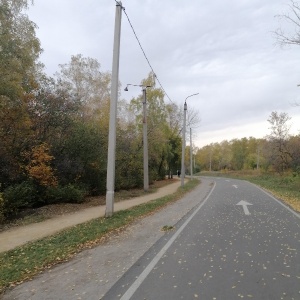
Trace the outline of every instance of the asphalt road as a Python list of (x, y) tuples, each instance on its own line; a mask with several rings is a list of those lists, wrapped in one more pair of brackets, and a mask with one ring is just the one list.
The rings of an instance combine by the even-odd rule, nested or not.
[(248, 182), (221, 178), (215, 180), (215, 185), (208, 196), (187, 215), (176, 224), (176, 230), (169, 231), (167, 235), (157, 241), (116, 283), (101, 299), (119, 299), (123, 300), (160, 299), (220, 299), (224, 300), (245, 299), (261, 299), (265, 300), (286, 299), (300, 299), (300, 216), (260, 189)]

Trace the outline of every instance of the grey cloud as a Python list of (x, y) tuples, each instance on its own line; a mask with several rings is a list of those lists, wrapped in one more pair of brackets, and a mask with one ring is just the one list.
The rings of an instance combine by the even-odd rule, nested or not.
[[(202, 123), (198, 131), (198, 136), (215, 136), (223, 130), (219, 140), (225, 139), (226, 128), (230, 129), (248, 125), (253, 128), (253, 136), (259, 135), (254, 125), (264, 121), (273, 110), (290, 111), (295, 117), (300, 116), (300, 110), (291, 109), (291, 103), (297, 98), (300, 91), (296, 86), (300, 82), (299, 69), (300, 59), (298, 47), (281, 49), (275, 45), (276, 41), (271, 33), (278, 27), (278, 21), (274, 16), (287, 9), (281, 0), (236, 0), (232, 1), (214, 0), (210, 1), (198, 0), (175, 1), (171, 0), (149, 0), (145, 1), (123, 0), (122, 2), (144, 49), (155, 71), (171, 99), (181, 106), (186, 96), (199, 91), (199, 96), (189, 99), (189, 105), (200, 111)], [(50, 2), (38, 0), (28, 13), (40, 28), (38, 34), (45, 52), (41, 57), (51, 75), (58, 70), (58, 64), (68, 62), (72, 54), (81, 53), (85, 56), (95, 57), (101, 64), (104, 71), (111, 69), (115, 6), (115, 0), (91, 0), (80, 2), (55, 0)], [(120, 80), (123, 85), (130, 83), (138, 83), (149, 74), (150, 69), (140, 49), (124, 13), (122, 23), (120, 67)], [(129, 95), (122, 94), (122, 98)]]

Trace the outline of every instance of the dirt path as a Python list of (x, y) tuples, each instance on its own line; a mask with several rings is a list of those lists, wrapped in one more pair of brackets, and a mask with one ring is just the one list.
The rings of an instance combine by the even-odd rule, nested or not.
[[(35, 240), (51, 235), (67, 228), (105, 215), (105, 206), (103, 205), (89, 208), (73, 213), (60, 216), (41, 222), (10, 229), (0, 233), (0, 253), (13, 249), (26, 243)], [(180, 181), (179, 180), (174, 183), (168, 185), (158, 189), (158, 191), (144, 196), (132, 198), (132, 199), (115, 203), (114, 208), (115, 211), (124, 210), (137, 205), (175, 193), (180, 185)]]

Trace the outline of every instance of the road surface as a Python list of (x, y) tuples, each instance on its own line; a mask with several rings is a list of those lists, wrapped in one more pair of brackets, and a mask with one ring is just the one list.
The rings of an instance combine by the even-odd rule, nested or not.
[(170, 231), (167, 236), (157, 242), (135, 263), (105, 295), (102, 299), (140, 300), (161, 299), (220, 299), (224, 300), (245, 299), (290, 299), (300, 299), (300, 220), (299, 215), (286, 207), (274, 198), (249, 182), (221, 178), (215, 180), (215, 186), (209, 195), (189, 214), (175, 225), (176, 230)]
[[(6, 292), (0, 300), (73, 300), (79, 299), (98, 300), (161, 299), (165, 300), (174, 299), (220, 299), (224, 300), (249, 299), (275, 300), (280, 299), (300, 299), (300, 235), (300, 222), (299, 215), (289, 209), (257, 187), (247, 182), (220, 178), (203, 178), (200, 186), (186, 196), (156, 213), (139, 220), (118, 235), (111, 236), (110, 240), (106, 243), (84, 251), (68, 262), (49, 269), (34, 278)], [(162, 231), (163, 226), (171, 230), (166, 232)]]

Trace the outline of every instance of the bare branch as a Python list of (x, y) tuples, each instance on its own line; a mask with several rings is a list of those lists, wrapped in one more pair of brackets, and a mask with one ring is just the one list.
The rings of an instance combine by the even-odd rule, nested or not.
[(299, 3), (295, 2), (296, 1), (291, 0), (291, 2), (288, 6), (292, 14), (286, 13), (279, 15), (274, 16), (279, 19), (281, 21), (285, 21), (288, 23), (292, 24), (295, 28), (295, 32), (294, 34), (290, 33), (285, 33), (285, 32), (282, 28), (282, 27), (278, 28), (274, 33), (276, 37), (279, 44), (283, 46), (286, 45), (300, 45), (300, 7)]

